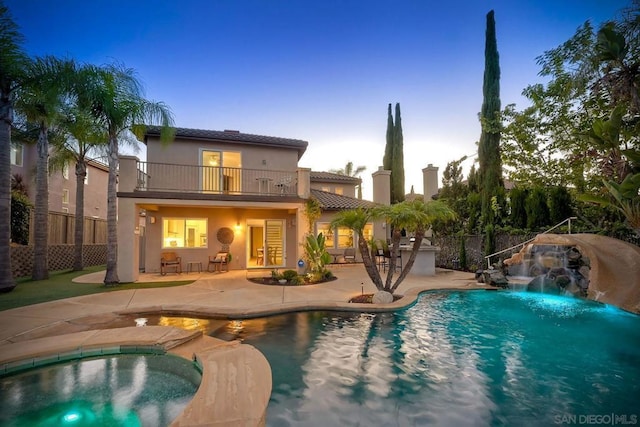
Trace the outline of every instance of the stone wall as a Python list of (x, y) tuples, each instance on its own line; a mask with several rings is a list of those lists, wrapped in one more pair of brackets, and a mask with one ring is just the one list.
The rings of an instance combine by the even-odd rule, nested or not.
[[(436, 254), (436, 266), (444, 268), (459, 269), (460, 249), (461, 244), (460, 240), (464, 237), (468, 271), (474, 271), (480, 268), (486, 268), (487, 264), (483, 254), (484, 239), (484, 235), (465, 235), (463, 236), (443, 236), (432, 238), (432, 244), (441, 248), (440, 252)], [(533, 238), (536, 234), (533, 233), (529, 234), (518, 235), (500, 234), (496, 235), (496, 252), (522, 243)], [(512, 251), (508, 251), (492, 259), (493, 264), (500, 259), (504, 260), (520, 250), (521, 245)]]
[[(28, 276), (32, 275), (34, 246), (11, 246), (11, 261), (12, 273), (14, 278)], [(74, 251), (75, 245), (50, 245), (48, 253), (49, 271), (53, 271), (69, 269), (73, 268)], [(83, 246), (83, 260), (85, 266), (89, 266), (102, 265), (106, 264), (106, 244), (90, 244)]]

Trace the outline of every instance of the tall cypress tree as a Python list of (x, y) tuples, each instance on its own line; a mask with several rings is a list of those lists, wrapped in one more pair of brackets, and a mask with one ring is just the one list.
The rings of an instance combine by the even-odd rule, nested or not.
[(400, 104), (396, 102), (395, 111), (395, 123), (393, 131), (393, 154), (391, 168), (391, 203), (398, 203), (403, 201), (405, 197), (405, 182), (404, 167), (403, 144), (403, 136), (400, 109)]
[(494, 12), (492, 9), (487, 15), (485, 49), (485, 65), (483, 87), (483, 101), (480, 118), (482, 131), (478, 147), (480, 190), (482, 197), (482, 226), (494, 225), (498, 220), (492, 207), (492, 199), (496, 198), (499, 203), (504, 196), (500, 150), (500, 127), (499, 114), (501, 109), (500, 92), (500, 71), (495, 28)]
[(393, 104), (389, 103), (388, 108), (388, 119), (386, 135), (386, 142), (384, 155), (383, 160), (383, 166), (384, 170), (391, 170), (392, 166), (393, 150), (393, 145), (394, 125), (392, 113), (392, 105)]

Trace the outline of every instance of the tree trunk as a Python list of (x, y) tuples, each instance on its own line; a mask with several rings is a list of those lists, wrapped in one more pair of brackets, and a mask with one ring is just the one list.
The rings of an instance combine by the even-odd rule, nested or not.
[(362, 235), (359, 231), (358, 236), (358, 245), (363, 261), (364, 266), (367, 273), (370, 278), (378, 290), (383, 290), (384, 286), (383, 287), (382, 279), (373, 259), (372, 259), (367, 242), (363, 234)]
[(11, 235), (11, 185), (10, 174), (11, 126), (13, 115), (12, 106), (8, 96), (3, 92), (0, 98), (0, 175), (3, 177), (0, 181), (0, 292), (8, 292), (14, 289), (16, 285), (12, 275), (11, 262), (11, 249), (10, 245)]
[(104, 281), (104, 285), (114, 285), (119, 283), (119, 279), (117, 273), (117, 189), (118, 151), (118, 141), (116, 135), (111, 135), (109, 140), (108, 157), (109, 174), (108, 179), (107, 210), (107, 260), (106, 273)]
[(48, 269), (48, 203), (49, 199), (48, 192), (48, 178), (49, 174), (48, 149), (48, 129), (45, 123), (41, 121), (40, 131), (37, 143), (36, 191), (34, 213), (34, 253), (32, 275), (32, 280), (44, 280), (49, 278)]
[(424, 230), (416, 230), (415, 235), (415, 240), (413, 244), (412, 251), (410, 255), (408, 260), (403, 268), (401, 273), (396, 280), (396, 281), (391, 289), (392, 294), (397, 288), (400, 284), (406, 277), (409, 273), (414, 263), (420, 248), (422, 242), (424, 237)]
[(76, 196), (75, 219), (74, 244), (74, 258), (73, 271), (79, 271), (83, 270), (83, 253), (84, 221), (84, 183), (86, 176), (86, 161), (83, 159), (79, 159), (76, 164), (75, 168), (76, 180)]
[(385, 283), (384, 290), (388, 292), (392, 292), (391, 288), (393, 276), (395, 272), (397, 257), (399, 250), (399, 244), (402, 236), (401, 231), (398, 227), (395, 227), (392, 233), (392, 250), (390, 254), (389, 265), (389, 269)]

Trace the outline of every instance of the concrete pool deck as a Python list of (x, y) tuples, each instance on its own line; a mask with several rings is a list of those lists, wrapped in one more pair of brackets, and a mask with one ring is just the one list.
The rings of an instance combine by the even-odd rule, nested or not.
[[(120, 346), (127, 347), (138, 345), (159, 347), (188, 359), (197, 358), (203, 369), (203, 382), (195, 397), (183, 413), (172, 425), (181, 426), (210, 425), (263, 425), (271, 388), (270, 368), (264, 357), (251, 346), (238, 343), (229, 343), (194, 332), (166, 326), (138, 328), (131, 323), (123, 324), (123, 315), (130, 322), (130, 316), (158, 314), (191, 317), (204, 317), (224, 319), (240, 319), (301, 310), (343, 310), (363, 312), (393, 311), (413, 304), (420, 292), (437, 289), (482, 289), (486, 286), (476, 284), (473, 274), (439, 269), (435, 276), (407, 276), (397, 291), (403, 298), (391, 304), (381, 305), (347, 303), (350, 298), (363, 293), (374, 293), (376, 289), (360, 263), (330, 267), (338, 279), (324, 284), (301, 286), (275, 286), (255, 284), (249, 281), (245, 270), (216, 273), (185, 273), (178, 275), (143, 274), (138, 281), (195, 280), (191, 284), (167, 288), (126, 290), (83, 296), (27, 306), (0, 312), (0, 372), (8, 373), (18, 363), (30, 360), (34, 363), (60, 355)], [(104, 271), (79, 277), (74, 283), (102, 283)], [(225, 404), (232, 398), (233, 405)]]

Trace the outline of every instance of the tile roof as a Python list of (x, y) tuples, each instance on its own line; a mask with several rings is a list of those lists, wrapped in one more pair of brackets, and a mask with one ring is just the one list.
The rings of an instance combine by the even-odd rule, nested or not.
[(327, 181), (336, 182), (351, 183), (356, 184), (360, 183), (361, 179), (357, 177), (352, 177), (331, 172), (311, 171), (310, 174), (310, 179), (313, 181)]
[(361, 208), (367, 208), (377, 206), (377, 204), (370, 201), (358, 199), (325, 191), (315, 189), (311, 189), (310, 194), (320, 202), (323, 210), (341, 210)]
[[(242, 133), (238, 131), (232, 131), (228, 130), (222, 131), (209, 130), (185, 128), (175, 128), (175, 137), (182, 138), (235, 142), (249, 144), (256, 144), (298, 149), (299, 155), (299, 159), (306, 150), (308, 146), (308, 142), (303, 140), (277, 137)], [(160, 136), (160, 127), (156, 126), (148, 126), (145, 133), (145, 143), (148, 136)]]

